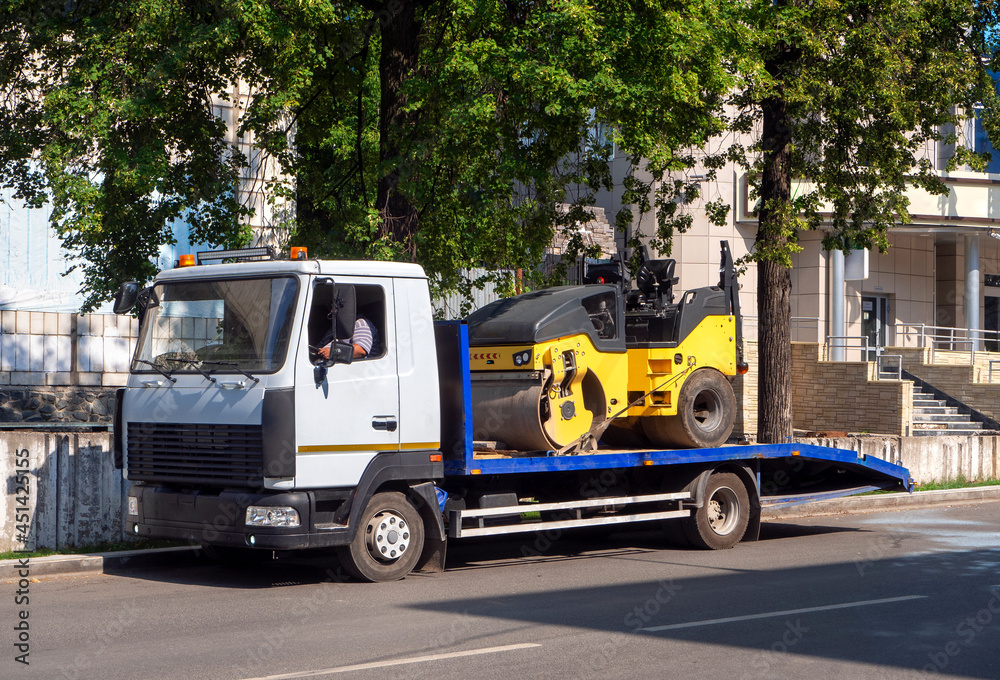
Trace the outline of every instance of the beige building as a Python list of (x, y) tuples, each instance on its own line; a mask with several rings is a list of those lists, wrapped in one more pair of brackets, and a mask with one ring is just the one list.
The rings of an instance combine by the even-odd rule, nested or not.
[[(1000, 330), (997, 315), (1000, 290), (1000, 175), (963, 172), (941, 175), (952, 192), (946, 197), (932, 196), (916, 188), (909, 192), (912, 224), (891, 228), (889, 235), (890, 249), (885, 253), (859, 251), (846, 258), (840, 253), (822, 250), (823, 230), (802, 232), (800, 239), (801, 252), (793, 256), (791, 297), (794, 340), (824, 342), (831, 336), (868, 337), (871, 347), (898, 344), (920, 332), (946, 335), (971, 347), (970, 334), (979, 349), (996, 349), (992, 334)], [(719, 180), (703, 188), (703, 198), (689, 208), (695, 220), (690, 231), (674, 236), (673, 253), (682, 289), (714, 284), (718, 279), (719, 241), (728, 240), (736, 258), (744, 257), (752, 247), (758, 224), (749, 200), (746, 173), (731, 169), (720, 172)], [(750, 332), (755, 323), (757, 282), (753, 263), (740, 278), (742, 303)], [(732, 206), (727, 226), (712, 226), (700, 208), (704, 201), (723, 198)], [(621, 189), (598, 196), (598, 203), (608, 215), (620, 209)], [(842, 268), (843, 323), (837, 323), (837, 271)], [(646, 214), (633, 228), (646, 235), (653, 231), (654, 215)], [(615, 177), (619, 178), (625, 173), (625, 158), (615, 158)], [(857, 346), (860, 340), (844, 340), (843, 344)]]
[[(857, 417), (858, 408), (846, 402), (882, 404), (891, 392), (893, 403), (873, 430), (904, 435), (927, 429), (951, 433), (959, 426), (926, 420), (922, 412), (947, 408), (948, 416), (976, 412), (983, 427), (993, 429), (1000, 411), (1000, 283), (1000, 174), (944, 171), (948, 151), (929, 147), (927, 157), (934, 157), (950, 194), (936, 197), (916, 188), (909, 190), (911, 224), (890, 229), (888, 252), (826, 252), (822, 247), (823, 229), (800, 233), (801, 251), (793, 257), (791, 306), (793, 341), (809, 345), (796, 349), (793, 375), (821, 381), (827, 393), (835, 395), (824, 408), (797, 409), (795, 427), (802, 429), (868, 430)], [(688, 232), (675, 235), (672, 251), (681, 290), (718, 283), (719, 241), (728, 239), (735, 258), (744, 257), (753, 245), (758, 226), (744, 171), (730, 167), (720, 170), (717, 181), (702, 183), (699, 201), (686, 207), (694, 219)], [(756, 341), (757, 278), (752, 262), (740, 278), (746, 340), (752, 344)], [(616, 190), (599, 194), (596, 203), (610, 216), (621, 208), (621, 180), (630, 169), (626, 157), (619, 155), (611, 162)], [(746, 411), (740, 419), (749, 435), (754, 433), (756, 389), (753, 374), (744, 387)], [(731, 206), (727, 225), (710, 225), (703, 207), (705, 202), (721, 199)], [(633, 220), (632, 229), (645, 236), (655, 232), (655, 216), (647, 214)], [(934, 367), (944, 361), (966, 372), (942, 374)], [(923, 389), (942, 403), (921, 407)], [(802, 384), (800, 394), (812, 394), (814, 385)], [(887, 390), (889, 378), (903, 385)], [(846, 370), (843, 363), (858, 363), (857, 369)], [(951, 397), (974, 394), (972, 401)], [(869, 386), (839, 384), (860, 381)], [(836, 398), (851, 393), (850, 400)]]

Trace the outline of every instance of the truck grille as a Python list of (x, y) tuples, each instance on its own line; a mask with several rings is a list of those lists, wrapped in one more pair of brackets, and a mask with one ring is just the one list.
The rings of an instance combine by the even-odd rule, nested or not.
[(133, 481), (191, 484), (215, 486), (255, 488), (261, 486), (263, 475), (262, 431), (261, 425), (236, 425), (157, 423), (129, 423), (127, 433), (127, 457), (128, 479)]

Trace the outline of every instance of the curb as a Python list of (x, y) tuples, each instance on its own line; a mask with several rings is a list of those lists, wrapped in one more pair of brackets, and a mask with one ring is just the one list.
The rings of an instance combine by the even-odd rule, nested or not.
[(28, 558), (27, 576), (21, 576), (25, 568), (18, 559), (4, 560), (0, 561), (0, 582), (16, 581), (23, 577), (30, 578), (38, 576), (69, 575), (96, 573), (110, 573), (124, 569), (172, 567), (190, 563), (200, 558), (200, 548), (196, 546), (181, 546), (175, 547), (74, 555), (56, 555)]
[(1000, 485), (949, 490), (941, 490), (848, 497), (813, 502), (808, 504), (778, 507), (764, 508), (762, 518), (766, 520), (848, 514), (857, 514), (944, 505), (974, 503), (983, 501), (1000, 500)]
[[(900, 509), (974, 503), (984, 501), (1000, 500), (1000, 486), (992, 486), (952, 490), (944, 490), (851, 497), (812, 502), (807, 504), (764, 509), (762, 519), (766, 521), (795, 518), (845, 514), (858, 514)], [(30, 558), (27, 577), (98, 573), (109, 573), (129, 569), (173, 567), (192, 563), (201, 558), (201, 549), (197, 546), (175, 547), (75, 555), (57, 555)], [(18, 559), (0, 561), (0, 582), (15, 582), (22, 578), (23, 567)]]

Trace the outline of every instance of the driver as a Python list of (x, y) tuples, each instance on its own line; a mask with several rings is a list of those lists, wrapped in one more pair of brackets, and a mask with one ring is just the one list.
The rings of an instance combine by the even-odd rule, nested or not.
[[(371, 351), (377, 340), (377, 332), (373, 324), (365, 317), (357, 315), (351, 339), (353, 347), (353, 359), (365, 358)], [(324, 360), (329, 358), (333, 336), (333, 330), (329, 329), (325, 334), (320, 342), (320, 348), (316, 353)]]

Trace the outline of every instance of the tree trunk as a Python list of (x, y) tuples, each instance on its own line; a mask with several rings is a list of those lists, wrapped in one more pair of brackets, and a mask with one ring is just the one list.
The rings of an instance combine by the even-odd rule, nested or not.
[(401, 89), (404, 84), (415, 72), (418, 60), (420, 23), (417, 17), (418, 0), (393, 0), (375, 15), (381, 26), (380, 84), (381, 88), (379, 130), (382, 173), (378, 183), (376, 205), (380, 213), (382, 225), (382, 235), (387, 236), (409, 253), (411, 259), (415, 257), (415, 236), (418, 223), (417, 213), (413, 205), (398, 189), (401, 176), (400, 165), (405, 135), (412, 133), (413, 116), (404, 110), (407, 100)]
[(788, 222), (793, 216), (790, 211), (791, 183), (791, 139), (785, 101), (780, 97), (771, 97), (763, 101), (762, 134), (764, 161), (761, 183), (761, 205), (756, 243), (756, 251), (764, 256), (758, 262), (758, 331), (759, 353), (758, 440), (763, 443), (782, 443), (792, 436), (790, 300), (790, 270), (770, 256), (775, 253), (787, 252), (788, 238)]

